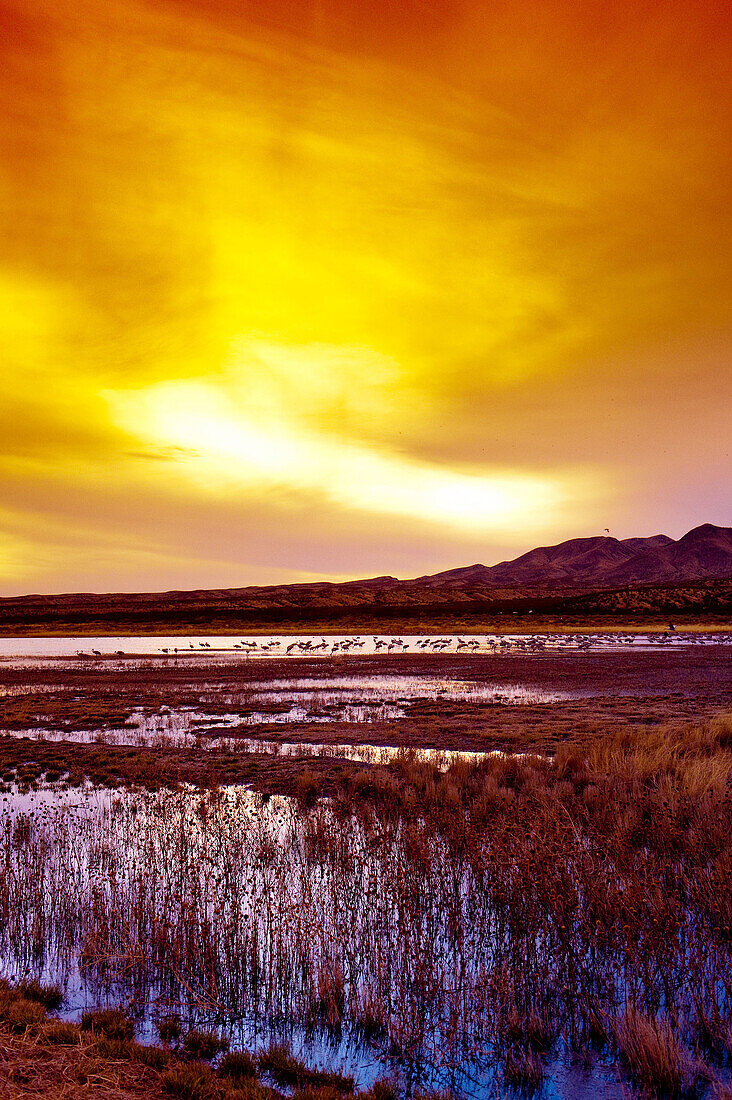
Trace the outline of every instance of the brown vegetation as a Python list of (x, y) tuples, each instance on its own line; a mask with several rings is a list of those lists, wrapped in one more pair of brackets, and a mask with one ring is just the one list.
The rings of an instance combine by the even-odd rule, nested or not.
[[(210, 1043), (199, 1053), (196, 1042), (184, 1043), (185, 1052), (178, 1056), (163, 1048), (144, 1046), (134, 1040), (134, 1022), (116, 1009), (113, 1037), (97, 1025), (109, 1026), (113, 1018), (107, 1009), (90, 1013), (97, 1026), (93, 1028), (52, 1020), (40, 1003), (26, 1001), (18, 987), (0, 979), (0, 1094), (4, 1100), (80, 1100), (92, 1096), (104, 1100), (128, 1100), (144, 1096), (154, 1100), (170, 1097), (197, 1100), (286, 1100), (273, 1084), (282, 1084), (301, 1100), (393, 1100), (393, 1089), (384, 1081), (368, 1092), (355, 1092), (351, 1078), (310, 1068), (294, 1057), (287, 1046), (273, 1046), (258, 1059), (243, 1051), (225, 1055), (215, 1070), (197, 1059), (211, 1057)], [(22, 1028), (16, 1023), (30, 1003), (35, 1007)]]
[[(701, 1079), (714, 1082), (729, 1059), (732, 1012), (732, 717), (721, 715), (702, 723), (625, 730), (560, 746), (552, 761), (529, 757), (491, 758), (477, 766), (457, 763), (443, 773), (406, 753), (389, 766), (345, 770), (330, 802), (314, 801), (308, 775), (297, 804), (238, 803), (221, 791), (115, 797), (106, 818), (85, 830), (84, 846), (66, 818), (20, 817), (0, 835), (0, 923), (7, 945), (28, 962), (62, 945), (81, 954), (87, 973), (102, 980), (123, 974), (139, 1003), (161, 991), (219, 1019), (246, 1016), (336, 1030), (349, 1025), (391, 1057), (457, 1072), (467, 1063), (499, 1066), (499, 1080), (530, 1089), (543, 1078), (552, 1051), (603, 1049), (621, 1059), (629, 1078), (660, 1095), (677, 1095)], [(274, 1046), (257, 1064), (275, 1085), (311, 1090), (324, 1084), (285, 1049)], [(40, 1026), (44, 1010), (29, 985), (5, 1015), (5, 1029), (19, 1036)], [(178, 1065), (166, 1069), (165, 1088), (221, 1088), (221, 1076), (196, 1068), (198, 1084)], [(330, 1081), (328, 1088), (348, 1092), (353, 1083)]]

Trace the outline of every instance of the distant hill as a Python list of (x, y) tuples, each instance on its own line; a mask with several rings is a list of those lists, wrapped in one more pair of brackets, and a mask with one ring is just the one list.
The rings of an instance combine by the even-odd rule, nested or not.
[(692, 530), (677, 541), (665, 535), (619, 540), (609, 536), (572, 539), (553, 546), (537, 548), (511, 561), (505, 561), (491, 567), (476, 565), (421, 578), (420, 582), (430, 587), (455, 586), (470, 584), (506, 586), (603, 588), (631, 584), (686, 583), (701, 580), (732, 578), (732, 529), (705, 524)]
[(386, 576), (340, 583), (322, 582), (229, 589), (146, 593), (39, 595), (0, 599), (0, 632), (126, 632), (206, 631), (228, 633), (268, 624), (313, 624), (350, 624), (374, 631), (384, 621), (451, 622), (470, 616), (484, 619), (502, 612), (542, 612), (552, 615), (671, 614), (732, 615), (732, 529), (704, 524), (676, 540), (664, 535), (620, 540), (610, 537), (579, 538), (529, 551), (516, 559), (491, 566), (480, 564), (407, 580)]

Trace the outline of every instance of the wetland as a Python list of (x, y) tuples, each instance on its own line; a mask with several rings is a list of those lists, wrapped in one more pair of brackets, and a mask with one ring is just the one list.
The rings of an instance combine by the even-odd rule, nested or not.
[[(437, 1092), (463, 1097), (519, 1096), (723, 1095), (729, 1085), (732, 1038), (732, 718), (732, 646), (723, 641), (651, 643), (618, 639), (602, 646), (514, 644), (424, 652), (417, 648), (249, 658), (240, 650), (174, 655), (149, 652), (83, 654), (75, 639), (64, 654), (4, 653), (0, 666), (2, 813), (0, 897), (0, 972), (8, 981), (7, 1005), (18, 1002), (18, 982), (57, 986), (62, 1000), (52, 1015), (68, 1025), (65, 1059), (89, 1058), (104, 1039), (81, 1028), (84, 1012), (122, 1009), (134, 1035), (130, 1063), (138, 1067), (160, 1050), (165, 1064), (140, 1068), (147, 1095), (169, 1095), (170, 1075), (201, 1069), (197, 1095), (220, 1095), (239, 1087), (223, 1074), (221, 1050), (200, 1062), (185, 1036), (209, 1032), (255, 1066), (240, 1093), (317, 1090), (413, 1096)], [(0, 1005), (0, 1030), (20, 1059), (22, 1042)], [(276, 1077), (284, 1053), (313, 1076)], [(39, 1017), (22, 1034), (37, 1045), (53, 1023)], [(175, 1018), (180, 1038), (164, 1043), (166, 1020)]]

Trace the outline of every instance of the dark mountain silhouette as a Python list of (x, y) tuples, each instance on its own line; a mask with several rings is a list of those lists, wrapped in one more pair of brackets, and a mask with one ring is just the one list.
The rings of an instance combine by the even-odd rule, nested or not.
[(541, 611), (582, 615), (657, 612), (732, 613), (732, 529), (703, 524), (677, 540), (665, 535), (619, 540), (609, 536), (572, 539), (553, 546), (536, 548), (514, 559), (489, 566), (478, 564), (408, 580), (386, 576), (340, 583), (320, 582), (230, 589), (144, 593), (37, 595), (0, 599), (0, 630), (8, 633), (29, 628), (59, 630), (111, 629), (162, 632), (175, 628), (225, 632), (260, 623), (373, 623), (426, 616), (487, 615), (500, 611)]
[(705, 524), (692, 530), (677, 541), (665, 535), (619, 540), (610, 536), (573, 539), (551, 546), (534, 549), (515, 559), (489, 567), (477, 565), (420, 578), (420, 582), (430, 587), (457, 586), (468, 584), (538, 587), (555, 587), (580, 586), (584, 588), (610, 587), (629, 584), (678, 583), (732, 577), (732, 529)]

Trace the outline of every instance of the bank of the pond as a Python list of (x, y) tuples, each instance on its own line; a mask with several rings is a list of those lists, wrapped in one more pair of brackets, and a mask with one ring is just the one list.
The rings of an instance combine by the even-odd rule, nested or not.
[(297, 1058), (286, 1044), (272, 1044), (254, 1056), (247, 1052), (228, 1052), (229, 1043), (216, 1032), (182, 1028), (179, 1017), (172, 1013), (159, 1021), (159, 1036), (165, 1041), (146, 1045), (136, 1041), (134, 1018), (120, 1009), (101, 1009), (84, 1012), (79, 1023), (58, 1020), (48, 1011), (61, 1007), (62, 991), (35, 981), (9, 982), (0, 978), (0, 1095), (5, 1100), (74, 1100), (92, 1095), (100, 1100), (130, 1100), (140, 1096), (153, 1100), (245, 1100), (395, 1100), (396, 1088), (387, 1078), (375, 1081), (369, 1089), (356, 1089), (353, 1077), (309, 1065)]

